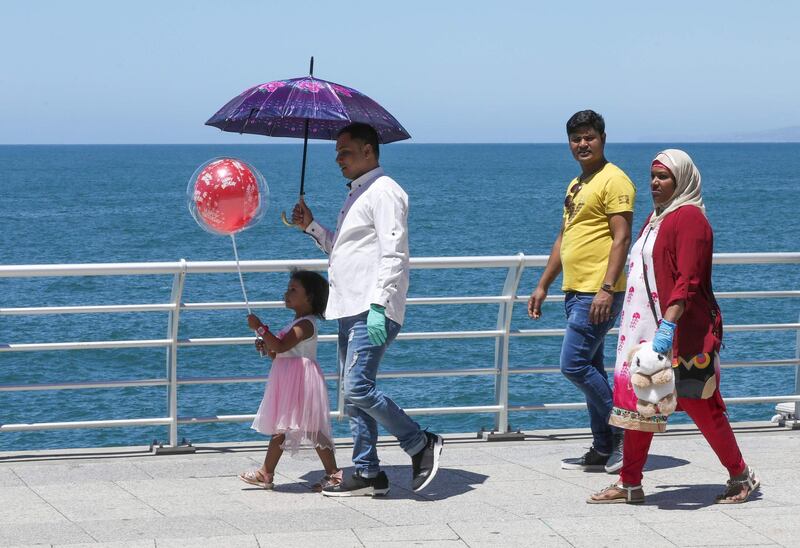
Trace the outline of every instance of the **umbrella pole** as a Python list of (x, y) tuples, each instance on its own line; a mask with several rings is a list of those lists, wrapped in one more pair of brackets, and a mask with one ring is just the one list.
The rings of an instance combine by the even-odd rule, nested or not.
[(304, 195), (304, 182), (306, 166), (307, 150), (308, 137), (309, 129), (309, 119), (305, 120), (304, 136), (303, 151), (301, 172), (300, 193), (299, 193), (301, 200)]
[[(301, 170), (301, 176), (299, 197), (299, 201), (302, 202), (304, 198), (304, 183), (306, 167), (307, 149), (309, 126), (309, 119), (305, 119), (303, 151)], [(289, 221), (284, 210), (281, 214), (281, 219), (286, 226), (300, 228), (298, 225), (296, 225)]]
[(251, 312), (248, 299), (245, 288), (241, 271), (240, 267), (237, 247), (234, 234), (230, 234), (232, 241), (235, 259), (236, 265), (241, 287), (243, 294), (247, 310), (249, 315)]
[[(302, 202), (304, 193), (304, 183), (306, 163), (309, 126), (309, 120), (307, 117), (305, 121), (304, 134), (303, 155), (302, 162), (300, 191), (299, 195)], [(313, 78), (314, 58), (313, 56), (310, 57), (309, 76)]]
[[(306, 117), (304, 128), (304, 135), (303, 152), (301, 168), (301, 176), (299, 197), (299, 201), (303, 203), (304, 197), (304, 183), (306, 166), (308, 137), (310, 120)], [(293, 226), (301, 228), (289, 222), (284, 211), (280, 216), (286, 226)], [(313, 55), (310, 59), (309, 76), (313, 78), (314, 57), (313, 59)]]

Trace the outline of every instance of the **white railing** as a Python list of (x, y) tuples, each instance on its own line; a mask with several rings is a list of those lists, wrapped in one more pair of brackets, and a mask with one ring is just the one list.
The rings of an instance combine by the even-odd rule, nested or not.
[[(0, 308), (0, 315), (38, 315), (137, 312), (168, 312), (167, 333), (164, 339), (116, 340), (21, 344), (0, 344), (0, 352), (18, 352), (161, 347), (166, 349), (167, 374), (164, 378), (137, 380), (71, 382), (21, 385), (0, 384), (0, 392), (163, 386), (167, 391), (166, 417), (36, 423), (0, 424), (0, 432), (9, 432), (82, 428), (169, 425), (169, 446), (178, 446), (179, 425), (218, 422), (242, 422), (252, 420), (254, 415), (218, 415), (210, 417), (178, 417), (178, 385), (189, 385), (252, 382), (265, 382), (266, 376), (228, 377), (177, 377), (179, 348), (210, 345), (240, 345), (253, 343), (252, 337), (204, 338), (179, 339), (179, 316), (182, 311), (244, 309), (244, 302), (182, 303), (185, 278), (191, 275), (235, 272), (235, 262), (179, 262), (0, 266), (0, 277), (23, 278), (33, 277), (162, 275), (169, 274), (174, 276), (169, 303), (141, 304)], [(490, 413), (495, 415), (495, 430), (500, 433), (508, 432), (508, 412), (578, 409), (585, 407), (584, 403), (549, 403), (533, 405), (508, 405), (508, 376), (559, 372), (556, 367), (510, 368), (508, 352), (511, 337), (562, 337), (565, 329), (510, 329), (514, 306), (527, 302), (527, 296), (517, 296), (523, 269), (544, 267), (548, 256), (518, 256), (447, 257), (412, 258), (411, 269), (508, 269), (500, 295), (451, 297), (418, 297), (409, 299), (409, 306), (450, 304), (498, 304), (496, 329), (491, 330), (416, 332), (400, 333), (398, 340), (494, 338), (495, 346), (493, 366), (484, 368), (395, 371), (380, 373), (379, 378), (485, 375), (494, 376), (494, 405), (405, 409), (411, 415)], [(727, 404), (794, 402), (795, 416), (800, 416), (800, 323), (725, 325), (726, 332), (797, 330), (798, 349), (794, 359), (729, 362), (722, 364), (725, 368), (795, 366), (795, 392), (782, 395), (727, 398)], [(714, 264), (800, 264), (800, 253), (738, 253), (714, 255)], [(274, 261), (245, 261), (241, 263), (242, 272), (286, 272), (295, 267), (320, 271), (328, 264), (323, 260), (278, 260)], [(777, 291), (718, 292), (718, 299), (800, 298), (800, 288)], [(284, 305), (278, 301), (250, 302), (251, 308), (278, 308)], [(338, 383), (338, 408), (330, 414), (338, 417), (343, 411), (342, 386)], [(336, 335), (322, 335), (319, 342), (336, 342)], [(546, 298), (550, 302), (563, 300), (562, 294)], [(338, 380), (337, 375), (326, 375), (327, 380)]]

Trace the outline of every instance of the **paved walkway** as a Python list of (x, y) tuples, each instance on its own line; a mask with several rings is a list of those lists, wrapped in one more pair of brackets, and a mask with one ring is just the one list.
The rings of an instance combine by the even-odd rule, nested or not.
[[(703, 439), (687, 426), (655, 439), (644, 482), (646, 505), (585, 505), (586, 496), (613, 480), (608, 474), (559, 470), (560, 458), (581, 454), (589, 443), (586, 431), (529, 431), (526, 441), (489, 443), (467, 436), (447, 436), (439, 476), (421, 496), (410, 492), (410, 461), (393, 443), (379, 451), (393, 487), (386, 498), (329, 499), (309, 491), (308, 485), (320, 475), (318, 463), (283, 459), (275, 491), (267, 492), (240, 483), (235, 474), (260, 464), (264, 448), (251, 445), (202, 446), (195, 455), (151, 456), (146, 448), (28, 453), (0, 453), (0, 546), (40, 545), (108, 547), (203, 547), (321, 546), (325, 548), (377, 546), (614, 546), (800, 546), (800, 432), (761, 423), (736, 425), (743, 454), (762, 478), (762, 492), (744, 505), (712, 505), (727, 476)], [(350, 448), (342, 443), (339, 458), (346, 463)]]

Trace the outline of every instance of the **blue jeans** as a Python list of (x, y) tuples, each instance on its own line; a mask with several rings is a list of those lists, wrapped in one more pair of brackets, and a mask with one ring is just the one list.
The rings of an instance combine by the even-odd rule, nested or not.
[(603, 323), (593, 324), (589, 322), (589, 311), (595, 294), (567, 292), (565, 296), (565, 308), (567, 319), (567, 327), (561, 351), (560, 364), (562, 374), (584, 393), (587, 403), (594, 448), (601, 453), (608, 454), (613, 450), (612, 433), (621, 432), (618, 428), (609, 426), (608, 421), (613, 404), (613, 395), (603, 363), (604, 338), (616, 321), (621, 311), (625, 293), (617, 291), (614, 295), (610, 318)]
[(412, 456), (423, 449), (427, 442), (424, 432), (400, 407), (376, 387), (376, 378), (380, 361), (386, 349), (398, 335), (401, 325), (386, 318), (387, 341), (382, 345), (375, 346), (370, 343), (367, 333), (366, 323), (368, 311), (358, 315), (339, 319), (338, 349), (340, 370), (343, 375), (345, 413), (349, 414), (351, 431), (354, 440), (353, 461), (355, 468), (364, 477), (375, 477), (379, 471), (379, 461), (376, 447), (379, 424), (399, 440), (401, 449)]

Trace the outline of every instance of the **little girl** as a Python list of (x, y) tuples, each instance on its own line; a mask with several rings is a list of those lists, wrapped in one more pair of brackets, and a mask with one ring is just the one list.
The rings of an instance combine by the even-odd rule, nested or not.
[(271, 436), (263, 467), (240, 474), (240, 479), (247, 483), (272, 490), (275, 468), (284, 450), (289, 450), (292, 456), (298, 456), (300, 448), (314, 448), (323, 465), (326, 474), (312, 489), (320, 492), (325, 486), (341, 484), (342, 472), (336, 465), (329, 415), (329, 404), (325, 380), (316, 359), (317, 339), (316, 318), (321, 318), (326, 308), (328, 296), (328, 282), (320, 275), (312, 271), (294, 270), (291, 275), (284, 297), (285, 307), (295, 311), (295, 319), (276, 335), (252, 313), (248, 317), (248, 326), (257, 332), (256, 348), (262, 355), (266, 353), (273, 361), (263, 398), (251, 428)]

